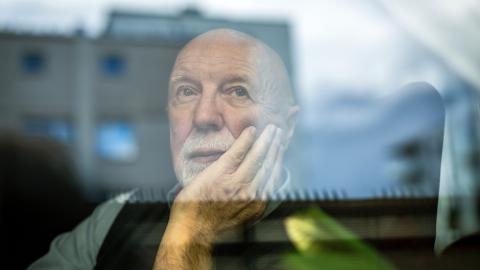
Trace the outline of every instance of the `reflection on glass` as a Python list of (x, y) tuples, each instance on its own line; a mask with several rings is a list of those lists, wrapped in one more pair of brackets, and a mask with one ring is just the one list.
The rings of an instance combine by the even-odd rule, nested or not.
[(96, 149), (99, 156), (107, 160), (116, 161), (132, 161), (137, 157), (138, 153), (137, 141), (135, 135), (134, 130), (131, 124), (123, 122), (110, 122), (101, 124), (98, 128), (96, 138), (97, 142), (96, 145)]
[(43, 118), (33, 118), (25, 121), (24, 124), (24, 132), (28, 135), (39, 137), (47, 137), (55, 139), (64, 143), (68, 143), (71, 142), (73, 133), (72, 126), (68, 123), (64, 121), (60, 120), (55, 120)]

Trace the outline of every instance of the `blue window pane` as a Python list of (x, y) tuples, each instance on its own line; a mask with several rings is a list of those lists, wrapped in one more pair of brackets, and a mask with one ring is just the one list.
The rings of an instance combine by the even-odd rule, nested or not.
[(115, 77), (120, 76), (124, 74), (126, 70), (126, 65), (125, 61), (121, 56), (117, 55), (106, 55), (101, 59), (101, 63), (100, 63), (102, 71), (106, 76), (111, 77)]
[(39, 52), (28, 52), (24, 54), (23, 54), (21, 58), (21, 65), (22, 69), (25, 73), (32, 74), (37, 74), (44, 70), (46, 63), (44, 55)]
[(119, 161), (132, 161), (137, 157), (138, 151), (137, 143), (133, 128), (129, 123), (121, 122), (112, 122), (106, 123), (100, 125), (97, 131), (96, 140), (96, 149), (99, 156), (108, 160)]
[(72, 129), (71, 125), (65, 122), (66, 121), (43, 119), (30, 119), (25, 122), (24, 127), (24, 131), (29, 135), (33, 136), (48, 137), (53, 138), (62, 142), (67, 143), (71, 141), (72, 137)]

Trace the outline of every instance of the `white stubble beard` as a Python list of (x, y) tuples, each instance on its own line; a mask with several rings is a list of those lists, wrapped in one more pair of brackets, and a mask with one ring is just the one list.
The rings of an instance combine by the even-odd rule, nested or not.
[(213, 162), (203, 163), (194, 162), (188, 158), (190, 153), (191, 153), (196, 149), (204, 148), (209, 149), (213, 149), (227, 151), (234, 142), (235, 139), (228, 129), (224, 128), (222, 131), (216, 132), (202, 132), (194, 129), (186, 139), (180, 151), (177, 162), (177, 176), (180, 183), (184, 186), (191, 182), (193, 178), (209, 166)]

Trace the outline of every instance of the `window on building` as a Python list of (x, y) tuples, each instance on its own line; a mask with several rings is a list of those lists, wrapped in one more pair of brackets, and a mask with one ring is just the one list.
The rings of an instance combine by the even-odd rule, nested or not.
[(63, 120), (52, 119), (44, 118), (28, 118), (24, 123), (24, 130), (27, 135), (39, 137), (45, 137), (52, 138), (61, 142), (66, 143), (70, 143), (72, 139), (73, 132), (71, 124)]
[(133, 161), (138, 156), (138, 148), (136, 136), (133, 128), (131, 124), (127, 122), (115, 121), (102, 123), (98, 127), (96, 137), (96, 150), (98, 155), (105, 160), (127, 162)]
[(27, 74), (35, 75), (40, 73), (44, 71), (46, 67), (46, 58), (44, 54), (40, 51), (27, 51), (21, 55), (20, 63), (22, 71)]
[(124, 57), (120, 55), (116, 54), (108, 54), (103, 56), (100, 60), (100, 68), (102, 73), (107, 77), (119, 77), (125, 74), (126, 72), (126, 62)]

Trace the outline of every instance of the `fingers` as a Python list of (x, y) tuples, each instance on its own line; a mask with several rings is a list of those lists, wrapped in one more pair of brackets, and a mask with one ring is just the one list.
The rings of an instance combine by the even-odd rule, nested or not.
[(225, 166), (234, 172), (242, 162), (245, 156), (255, 141), (256, 128), (254, 126), (250, 126), (242, 131), (240, 135), (230, 148), (219, 158), (219, 162), (221, 166)]
[(258, 198), (262, 199), (266, 199), (266, 194), (273, 190), (279, 181), (282, 169), (284, 149), (283, 142), (285, 134), (281, 129), (277, 129), (274, 139), (269, 149), (262, 166), (261, 167), (256, 174), (251, 186), (255, 191)]
[(284, 154), (285, 150), (285, 146), (282, 145), (277, 155), (273, 170), (268, 179), (264, 179), (263, 186), (259, 186), (257, 190), (261, 199), (266, 200), (271, 199), (274, 193), (278, 188), (282, 182), (283, 162)]
[(236, 174), (240, 181), (247, 182), (251, 182), (254, 178), (258, 171), (262, 165), (267, 154), (270, 146), (273, 142), (275, 133), (277, 128), (273, 125), (269, 124), (264, 130), (260, 136), (253, 145), (250, 150), (246, 155), (243, 161), (239, 166)]
[(276, 163), (278, 155), (281, 149), (282, 140), (283, 136), (283, 131), (277, 128), (272, 142), (264, 159), (262, 165), (257, 172), (252, 182), (251, 186), (255, 192), (259, 195), (257, 191), (262, 191), (265, 184), (267, 179), (269, 179), (272, 173)]
[[(282, 144), (285, 133), (281, 130), (273, 125), (268, 125), (255, 141), (255, 133), (256, 131), (254, 127), (250, 127), (244, 130), (227, 152), (221, 156), (214, 166), (221, 169), (222, 179), (214, 184), (216, 192), (205, 196), (210, 200), (217, 201), (239, 200), (242, 201), (248, 201), (256, 198), (256, 190), (264, 190), (258, 186), (266, 184), (271, 175), (278, 175), (281, 170), (281, 164), (282, 160), (278, 156), (283, 155), (282, 148)], [(281, 163), (278, 165), (274, 164)]]

